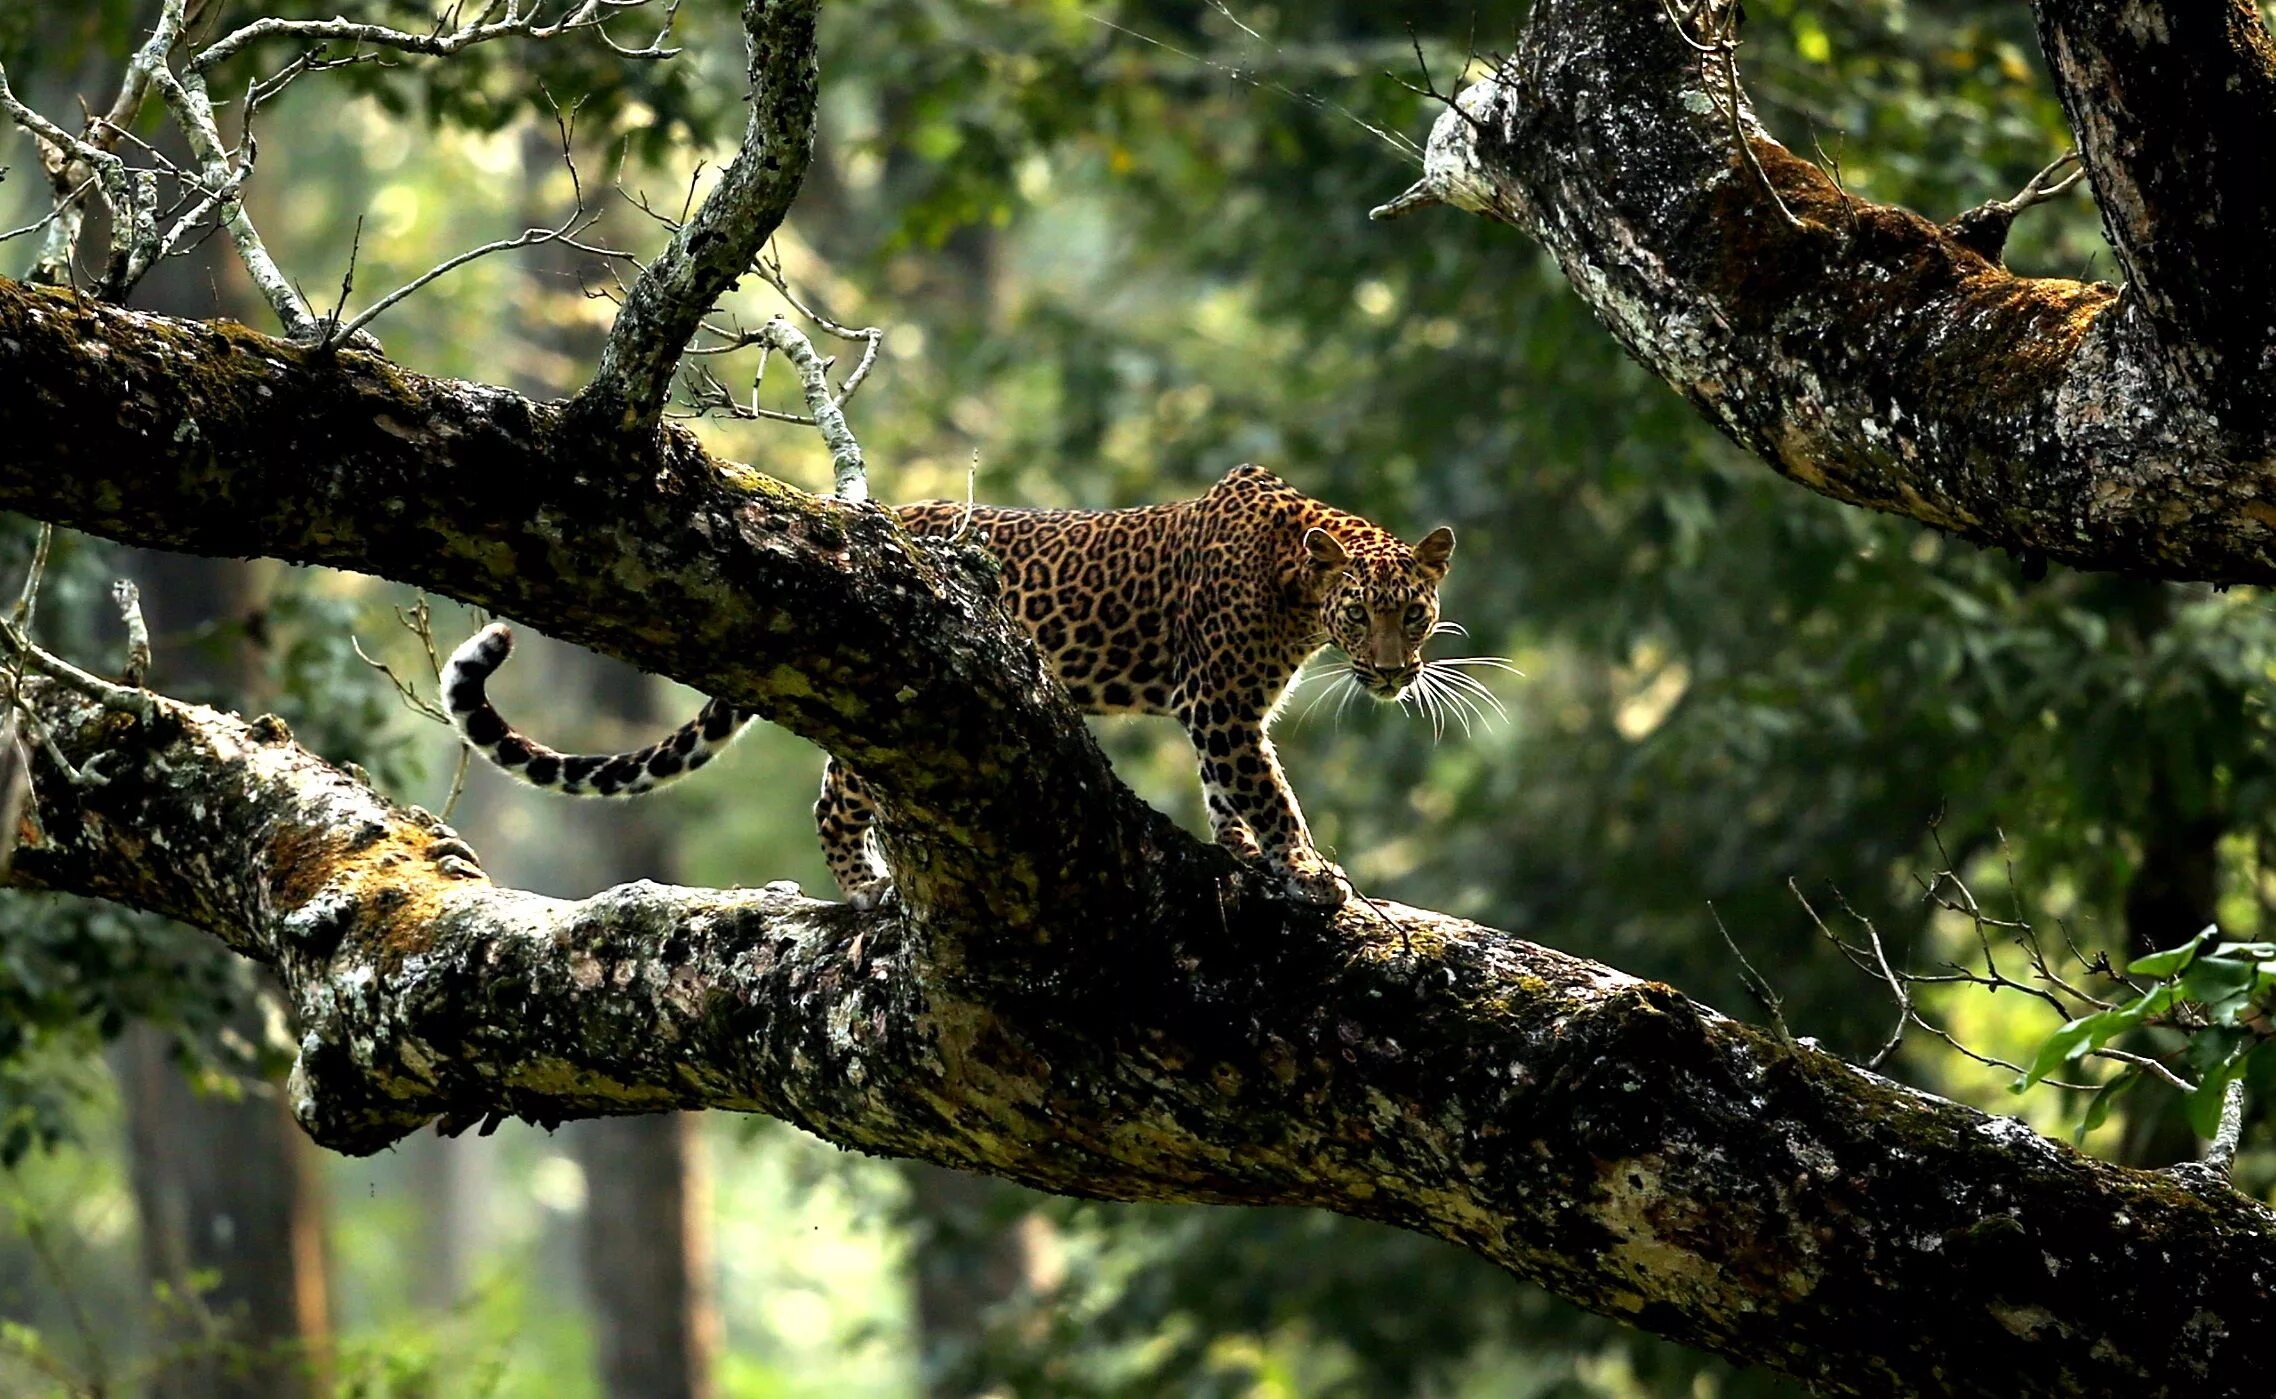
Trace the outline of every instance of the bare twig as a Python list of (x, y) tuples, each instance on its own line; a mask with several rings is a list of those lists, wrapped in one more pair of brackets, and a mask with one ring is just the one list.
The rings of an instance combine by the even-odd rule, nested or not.
[[(1086, 16), (1100, 26), (1216, 72), (1236, 82), (1277, 95), (1320, 112), (1344, 118), (1388, 146), (1403, 160), (1420, 161), (1424, 151), (1410, 138), (1366, 120), (1343, 103), (1291, 87), (1259, 72), (1255, 64), (1226, 63), (1202, 54), (1194, 53), (1157, 37), (1126, 26), (1093, 11)], [(1268, 44), (1264, 46), (1276, 53), (1281, 51)], [(1255, 32), (1241, 26), (1253, 36)]]
[(30, 755), (20, 739), (20, 715), (12, 709), (0, 717), (0, 882), (6, 879), (20, 836), (20, 823), (30, 792)]
[(2121, 1063), (2141, 1070), (2161, 1079), (2183, 1093), (2195, 1092), (2198, 1084), (2175, 1072), (2163, 1062), (2152, 1057), (2103, 1046), (2087, 1052), (2089, 1057), (2097, 1057)]
[[(75, 162), (90, 169), (111, 220), (111, 258), (106, 283), (124, 274), (149, 230), (152, 213), (135, 202), (138, 194), (125, 163), (115, 154), (68, 132), (18, 100), (10, 86), (4, 68), (0, 68), (0, 112), (34, 137), (43, 158), (55, 171), (58, 190), (69, 191), (73, 182), (67, 173)], [(69, 242), (76, 239), (77, 215), (68, 208), (59, 206), (57, 217), (47, 225), (52, 231), (68, 226)], [(50, 252), (43, 248), (42, 261), (46, 261)], [(68, 265), (68, 250), (62, 260)]]
[(1770, 1017), (1773, 1029), (1782, 1042), (1793, 1043), (1793, 1037), (1782, 1012), (1782, 1000), (1743, 952), (1726, 926), (1713, 902), (1709, 901), (1707, 907), (1725, 943), (1739, 963), (1743, 984), (1762, 1010)]
[[(243, 181), (236, 167), (251, 160), (253, 149), (249, 141), (234, 158), (221, 137), (203, 74), (195, 71), (186, 79), (161, 66), (153, 73), (153, 81), (201, 167), (204, 187), (210, 192), (222, 192), (217, 213), (255, 287), (291, 339), (311, 344), (323, 339), (322, 327), (306, 302), (274, 260), (247, 212), (239, 191)], [(164, 0), (167, 12), (178, 15), (183, 0)]]
[(853, 371), (845, 377), (833, 400), (841, 406), (857, 393), (876, 363), (886, 332), (878, 326), (853, 327), (842, 324), (818, 310), (793, 290), (784, 274), (779, 253), (771, 252), (757, 260), (755, 268), (761, 278), (774, 288), (798, 313), (828, 334), (845, 341), (863, 343), (865, 348)]
[(18, 628), (28, 631), (33, 623), (39, 591), (53, 541), (53, 525), (43, 522), (39, 527), (26, 576), (11, 616), (14, 623)]
[[(439, 687), (443, 662), (433, 631), (430, 603), (422, 592), (409, 608), (399, 606), (394, 609), (397, 620), (419, 643), (430, 670), (430, 682)], [(426, 699), (412, 683), (404, 679), (388, 663), (375, 659), (363, 650), (359, 639), (351, 636), (351, 645), (361, 661), (378, 672), (390, 683), (406, 706), (428, 720), (450, 727), (452, 720), (440, 704)], [(441, 808), (441, 818), (447, 821), (463, 794), (469, 769), (470, 750), (460, 743), (451, 783)]]
[(243, 26), (203, 47), (184, 67), (187, 73), (201, 76), (244, 49), (267, 40), (287, 38), (305, 45), (339, 42), (374, 46), (423, 56), (448, 57), (474, 45), (510, 37), (544, 40), (583, 30), (594, 31), (619, 56), (637, 59), (667, 59), (679, 51), (663, 47), (677, 12), (677, 0), (667, 7), (664, 25), (654, 43), (631, 49), (607, 40), (601, 28), (610, 18), (646, 7), (647, 0), (582, 0), (550, 25), (542, 20), (543, 0), (492, 0), (468, 23), (446, 28), (440, 21), (435, 29), (422, 33), (344, 19), (292, 19), (265, 17)]
[(1883, 943), (1873, 922), (1857, 912), (1842, 898), (1842, 908), (1864, 928), (1880, 974), (1889, 987), (1898, 1007), (1897, 1019), (1882, 1047), (1866, 1061), (1866, 1067), (1877, 1070), (1899, 1046), (1912, 1014), (1912, 1001), (1905, 983), (1889, 962)]
[(979, 448), (975, 447), (968, 464), (966, 498), (959, 523), (952, 537), (960, 543), (969, 536), (976, 506), (976, 485), (981, 456)]
[[(1738, 32), (1741, 6), (1734, 0), (1699, 0), (1689, 5), (1679, 5), (1676, 0), (1663, 0), (1663, 10), (1684, 42), (1700, 56), (1703, 68), (1714, 65), (1722, 89), (1718, 101), (1728, 120), (1734, 145), (1787, 224), (1795, 229), (1803, 227), (1765, 171), (1753, 149), (1746, 123), (1747, 110), (1738, 77), (1736, 54), (1740, 42)], [(1694, 34), (1690, 26), (1694, 17), (1705, 21), (1700, 34)]]
[(752, 90), (742, 146), (695, 211), (683, 220), (666, 247), (646, 264), (624, 298), (592, 378), (577, 400), (580, 411), (604, 431), (639, 431), (650, 427), (662, 412), (677, 366), (714, 302), (745, 273), (779, 226), (802, 180), (812, 153), (818, 68), (814, 39), (818, 0), (744, 0), (743, 17)]
[[(441, 277), (473, 261), (496, 253), (557, 242), (597, 257), (629, 261), (630, 253), (585, 242), (580, 235), (598, 221), (599, 213), (588, 211), (573, 152), (573, 111), (567, 115), (554, 108), (562, 156), (572, 182), (573, 210), (558, 224), (549, 228), (532, 228), (515, 237), (493, 241), (454, 255), (390, 292), (343, 325), (338, 322), (338, 310), (325, 322), (333, 328), (323, 340), (327, 345), (351, 342), (382, 314)], [(343, 305), (350, 285), (344, 280), (342, 290)], [(350, 277), (354, 268), (351, 252)]]
[(421, 695), (413, 685), (401, 676), (386, 662), (370, 656), (362, 647), (359, 638), (350, 636), (351, 647), (363, 663), (383, 676), (395, 690), (406, 707), (431, 721), (448, 726), (451, 722), (449, 715), (437, 704)]
[(1988, 201), (1960, 214), (1947, 225), (1955, 238), (1987, 258), (1999, 260), (2015, 217), (2026, 209), (2051, 201), (2077, 186), (2086, 177), (2083, 167), (2071, 171), (2067, 176), (2056, 178), (2057, 172), (2080, 161), (2077, 150), (2068, 151), (2033, 175), (2020, 192), (2007, 199)]
[(770, 318), (758, 332), (772, 348), (781, 352), (800, 376), (809, 415), (832, 456), (835, 495), (844, 500), (857, 503), (869, 499), (862, 452), (839, 406), (840, 400), (832, 395), (827, 375), (828, 363), (815, 350), (810, 341), (779, 314)]
[(11, 230), (0, 231), (0, 244), (44, 230), (64, 216), (67, 209), (93, 189), (97, 182), (97, 177), (91, 176), (55, 202), (48, 212), (32, 222)]
[[(1994, 969), (1988, 975), (1947, 962), (1948, 973), (1936, 974), (1896, 971), (1879, 949), (1877, 933), (1871, 938), (1875, 946), (1860, 949), (1845, 940), (1828, 925), (1790, 879), (1789, 885), (1818, 932), (1860, 970), (1900, 989), (1899, 1002), (1904, 1008), (1904, 1023), (1932, 1035), (1963, 1056), (1978, 1063), (2020, 1075), (2023, 1067), (2006, 1060), (1976, 1051), (1925, 1017), (1908, 990), (1919, 985), (1964, 983), (1993, 989), (2012, 988), (2040, 1000), (2066, 1020), (2071, 1015), (2060, 999), (2044, 989), (2017, 982)], [(2099, 1085), (2048, 1078), (2041, 1081), (2059, 1088), (2088, 1091)], [(1873, 1061), (1877, 1063), (1895, 1047), (1887, 1043)]]
[[(692, 372), (697, 388), (691, 397), (698, 414), (717, 411), (736, 418), (778, 421), (821, 427), (821, 421), (808, 388), (809, 413), (803, 415), (763, 407), (758, 396), (771, 354), (783, 346), (780, 332), (770, 323), (753, 332), (737, 326), (728, 327), (705, 321), (700, 328), (719, 339), (711, 343), (691, 345), (686, 352), (690, 358), (718, 357), (755, 347), (759, 351), (747, 401), (739, 401), (711, 371), (698, 365)], [(778, 255), (764, 254), (754, 263), (754, 271), (780, 294), (788, 305), (826, 334), (864, 347), (860, 359), (834, 391), (829, 390), (826, 375), (822, 384), (831, 406), (839, 410), (859, 391), (877, 362), (886, 331), (878, 326), (851, 327), (819, 311), (790, 286)], [(819, 360), (825, 373), (834, 363), (834, 357)]]

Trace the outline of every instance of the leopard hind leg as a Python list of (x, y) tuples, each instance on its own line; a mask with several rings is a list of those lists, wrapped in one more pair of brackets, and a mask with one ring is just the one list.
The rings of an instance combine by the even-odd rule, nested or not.
[(834, 757), (826, 766), (814, 814), (823, 852), (833, 878), (847, 901), (859, 909), (878, 907), (892, 887), (890, 877), (877, 852), (873, 835), (876, 810), (858, 774)]

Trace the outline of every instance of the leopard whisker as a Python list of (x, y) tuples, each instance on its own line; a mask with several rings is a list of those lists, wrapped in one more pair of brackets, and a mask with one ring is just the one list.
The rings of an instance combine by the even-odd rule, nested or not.
[[(1319, 692), (1297, 717), (1296, 724), (1301, 725), (1322, 702), (1337, 692), (1333, 685)], [(1353, 673), (1347, 665), (1318, 671), (1319, 678), (1336, 679), (1344, 680), (1347, 693), (1353, 682)]]
[(1458, 691), (1450, 689), (1443, 691), (1443, 698), (1463, 720), (1465, 736), (1474, 736), (1471, 720), (1481, 725), (1488, 722), (1486, 715), (1470, 697)]
[(1432, 723), (1434, 744), (1443, 738), (1443, 719), (1426, 688), (1418, 684), (1398, 696), (1395, 701), (1402, 710), (1408, 709), (1411, 700), (1416, 711)]
[(1467, 723), (1459, 713), (1451, 709), (1434, 687), (1425, 686), (1424, 690), (1428, 700), (1434, 711), (1434, 743), (1444, 741), (1447, 725), (1447, 719), (1451, 718), (1462, 724), (1465, 734), (1469, 733)]
[(1441, 620), (1433, 625), (1425, 638), (1446, 634), (1461, 636), (1467, 639), (1469, 635), (1466, 628), (1460, 624), (1451, 621)]
[(1506, 709), (1495, 696), (1482, 690), (1467, 690), (1449, 686), (1444, 693), (1457, 697), (1471, 708), (1483, 722), (1486, 717), (1486, 711), (1490, 709), (1496, 722), (1505, 724), (1509, 722), (1509, 716)]
[(1418, 673), (1416, 687), (1441, 714), (1439, 729), (1443, 737), (1444, 717), (1452, 717), (1461, 727), (1466, 738), (1473, 735), (1471, 720), (1477, 711), (1461, 695), (1446, 688), (1441, 679), (1426, 673)]
[(1458, 668), (1474, 667), (1498, 669), (1522, 677), (1526, 674), (1507, 660), (1496, 657), (1451, 657), (1433, 659), (1425, 663), (1432, 666), (1444, 666)]
[(1477, 693), (1491, 693), (1477, 676), (1465, 669), (1442, 662), (1425, 662), (1421, 669), (1446, 682)]
[(1489, 707), (1500, 720), (1506, 723), (1509, 717), (1506, 708), (1492, 691), (1474, 676), (1445, 661), (1431, 661), (1424, 664), (1418, 678), (1428, 677), (1434, 685), (1441, 688), (1448, 694), (1460, 695)]
[[(1430, 672), (1435, 681), (1494, 705), (1500, 710), (1500, 703), (1489, 687), (1480, 682), (1475, 676), (1460, 670), (1439, 670)], [(1506, 709), (1503, 714), (1506, 719)]]

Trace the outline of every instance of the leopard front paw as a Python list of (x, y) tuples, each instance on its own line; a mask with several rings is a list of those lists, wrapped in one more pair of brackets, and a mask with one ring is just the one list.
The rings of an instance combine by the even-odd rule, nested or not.
[(844, 891), (847, 903), (853, 908), (860, 911), (870, 911), (884, 906), (895, 897), (894, 881), (889, 877), (877, 877), (858, 883)]
[(1291, 861), (1279, 871), (1282, 896), (1291, 903), (1313, 908), (1334, 909), (1343, 904), (1351, 887), (1348, 878), (1338, 866), (1315, 855)]
[(1227, 825), (1215, 831), (1215, 842), (1241, 864), (1261, 864), (1266, 862), (1266, 853), (1245, 826)]

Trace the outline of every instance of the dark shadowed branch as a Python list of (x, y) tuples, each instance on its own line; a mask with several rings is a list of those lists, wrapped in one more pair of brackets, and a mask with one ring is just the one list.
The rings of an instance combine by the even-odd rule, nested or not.
[(1922, 1095), (1603, 967), (1418, 908), (1353, 905), (1333, 917), (1289, 910), (1129, 797), (987, 591), (978, 560), (910, 542), (886, 512), (799, 493), (704, 453), (673, 428), (637, 449), (566, 428), (562, 410), (489, 387), (419, 377), (352, 350), (329, 354), (0, 282), (0, 370), (22, 389), (0, 400), (0, 504), (139, 544), (327, 563), (448, 591), (746, 703), (856, 760), (890, 799), (891, 854), (907, 898), (864, 914), (774, 886), (754, 892), (629, 886), (574, 904), (494, 887), (455, 834), (298, 748), (275, 720), (246, 721), (113, 686), (40, 659), (25, 684), (41, 731), (18, 881), (167, 912), (279, 971), (302, 1035), (293, 1102), (308, 1130), (339, 1150), (374, 1151), (423, 1124), (712, 1107), (772, 1113), (847, 1146), (980, 1169), (1046, 1189), (1096, 1197), (1317, 1205), (1449, 1238), (1580, 1303), (1689, 1343), (1805, 1376), (1826, 1393), (2248, 1392), (2276, 1358), (2276, 1317), (2250, 1276), (2276, 1265), (2268, 1212), (2224, 1188), (2094, 1162), (2015, 1123)]
[(684, 1107), (766, 1112), (853, 1148), (982, 1170), (1044, 1189), (1101, 1198), (1321, 1206), (1445, 1237), (1604, 1313), (1849, 1394), (2249, 1393), (2276, 1355), (2268, 1292), (2250, 1280), (2272, 1265), (2269, 1212), (2224, 1188), (2098, 1163), (2007, 1121), (1929, 1097), (1706, 1011), (1671, 990), (1456, 919), (1395, 905), (1325, 921), (1203, 886), (1104, 928), (1071, 926), (1014, 978), (943, 955), (969, 914), (858, 913), (778, 885), (734, 892), (633, 884), (575, 903), (495, 887), (454, 832), (299, 749), (275, 719), (243, 720), (121, 688), (35, 656), (26, 697), (67, 762), (106, 755), (102, 780), (78, 784), (41, 765), (16, 879), (111, 899), (192, 921), (280, 974), (301, 1034), (290, 1099), (303, 1126), (337, 1150), (372, 1152), (436, 1117), (454, 1129), (507, 1113), (538, 1121)]
[(1515, 55), (1437, 118), (1421, 183), (1379, 211), (1388, 217), (1433, 201), (1488, 215), (1538, 237), (1620, 343), (1735, 440), (1790, 478), (1842, 500), (1908, 516), (1972, 540), (2092, 568), (2220, 583), (2276, 579), (2276, 494), (2268, 481), (2276, 312), (2265, 249), (2276, 185), (2264, 136), (2276, 114), (2269, 39), (2249, 5), (2141, 6), (2045, 0), (2040, 23), (2092, 185), (2131, 281), (2126, 288), (2015, 275), (1964, 230), (1853, 197), (1768, 135), (1664, 0), (1547, 0), (1533, 8)]
[(678, 362), (716, 300), (751, 270), (791, 206), (812, 153), (819, 72), (815, 46), (816, 0), (744, 0), (742, 15), (747, 37), (750, 107), (743, 144), (695, 212), (675, 229), (668, 246), (645, 267), (624, 298), (592, 380), (578, 398), (581, 413), (606, 427), (639, 430), (654, 424), (661, 412)]

